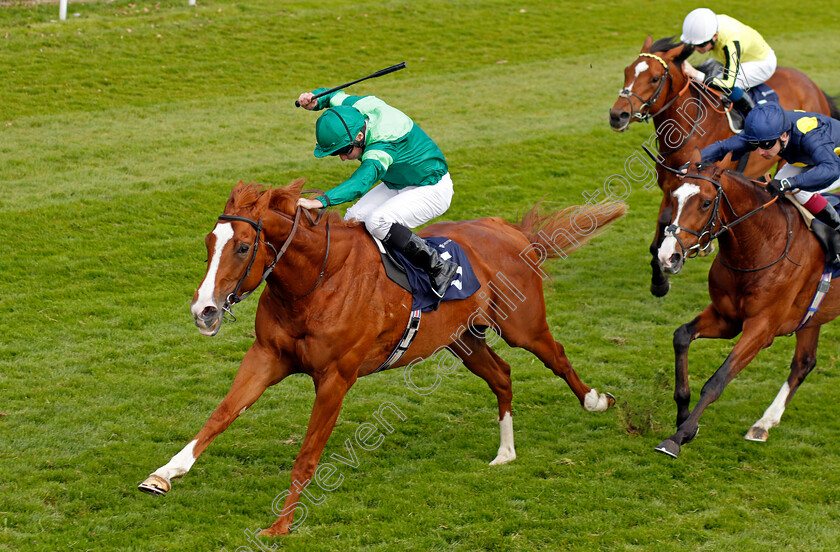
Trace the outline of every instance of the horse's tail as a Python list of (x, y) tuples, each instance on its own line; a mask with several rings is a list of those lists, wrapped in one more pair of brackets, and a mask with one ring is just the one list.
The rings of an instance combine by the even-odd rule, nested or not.
[(627, 205), (622, 202), (608, 202), (592, 205), (574, 206), (558, 211), (546, 213), (540, 212), (540, 202), (524, 215), (519, 227), (532, 244), (538, 244), (543, 247), (548, 257), (561, 257), (578, 248), (605, 229), (607, 225), (622, 217), (626, 213)]
[(829, 106), (829, 113), (832, 118), (836, 119), (840, 119), (840, 109), (837, 104), (837, 97), (828, 95), (826, 92), (821, 90)]

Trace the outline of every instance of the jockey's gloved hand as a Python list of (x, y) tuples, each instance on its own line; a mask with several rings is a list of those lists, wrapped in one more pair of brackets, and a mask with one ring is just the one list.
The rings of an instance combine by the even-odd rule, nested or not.
[(791, 189), (790, 183), (787, 179), (779, 180), (774, 178), (766, 185), (766, 189), (771, 195), (775, 197), (779, 197), (783, 196), (785, 192)]

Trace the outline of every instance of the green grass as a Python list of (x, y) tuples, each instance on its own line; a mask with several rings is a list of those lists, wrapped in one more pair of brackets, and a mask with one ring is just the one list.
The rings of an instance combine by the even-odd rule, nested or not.
[[(350, 173), (351, 165), (312, 158), (314, 114), (293, 108), (301, 91), (348, 81), (404, 59), (408, 69), (353, 89), (378, 95), (411, 115), (445, 150), (457, 192), (447, 220), (499, 215), (513, 219), (540, 199), (556, 208), (584, 202), (582, 193), (600, 189), (653, 130), (639, 124), (621, 136), (608, 130), (607, 112), (644, 37), (676, 34), (687, 7), (679, 2), (659, 3), (652, 12), (637, 2), (569, 3), (495, 1), (386, 3), (202, 2), (190, 9), (186, 1), (70, 3), (68, 21), (57, 22), (57, 4), (0, 6), (0, 65), (4, 76), (0, 120), (0, 550), (257, 550), (244, 533), (272, 522), (271, 500), (286, 488), (314, 398), (310, 379), (297, 375), (272, 388), (210, 448), (165, 499), (140, 494), (135, 485), (185, 445), (220, 401), (253, 337), (253, 298), (214, 339), (199, 337), (187, 309), (205, 268), (204, 241), (234, 184), (240, 180), (279, 184), (304, 175), (313, 187), (328, 188)], [(551, 326), (585, 383), (616, 394), (617, 408), (601, 415), (582, 412), (566, 386), (526, 352), (497, 348), (513, 368), (517, 461), (490, 468), (498, 443), (495, 401), (485, 383), (460, 368), (427, 397), (408, 390), (399, 370), (360, 380), (351, 391), (324, 456), (344, 453), (343, 443), (386, 400), (407, 415), (376, 451), (359, 453), (359, 468), (342, 467), (343, 485), (310, 510), (304, 525), (277, 545), (287, 550), (840, 550), (840, 417), (835, 413), (839, 335), (835, 324), (824, 328), (817, 365), (765, 445), (741, 438), (772, 400), (787, 375), (794, 339), (780, 338), (742, 373), (703, 417), (700, 434), (675, 461), (652, 451), (674, 425), (672, 332), (707, 305), (706, 275), (711, 259), (691, 260), (665, 300), (649, 296), (648, 248), (660, 191), (633, 186), (627, 216), (568, 260), (551, 262), (545, 288)], [(840, 76), (831, 53), (839, 48), (837, 6), (825, 0), (787, 9), (736, 1), (724, 10), (763, 31), (783, 64), (802, 69), (832, 95), (840, 94)], [(734, 343), (712, 340), (692, 345), (690, 366), (694, 396)], [(418, 383), (433, 381), (430, 371), (417, 370)]]

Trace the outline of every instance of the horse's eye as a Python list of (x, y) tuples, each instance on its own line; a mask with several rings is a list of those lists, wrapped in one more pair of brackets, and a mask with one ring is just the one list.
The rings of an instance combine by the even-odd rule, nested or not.
[(657, 83), (660, 79), (660, 77), (658, 76), (654, 77), (653, 76), (652, 81), (653, 83)]
[(243, 255), (248, 252), (250, 248), (249, 244), (243, 243), (241, 244), (240, 244), (237, 250), (237, 254)]
[(702, 208), (705, 209), (707, 209), (712, 203), (712, 201), (708, 199), (706, 199), (702, 204)]

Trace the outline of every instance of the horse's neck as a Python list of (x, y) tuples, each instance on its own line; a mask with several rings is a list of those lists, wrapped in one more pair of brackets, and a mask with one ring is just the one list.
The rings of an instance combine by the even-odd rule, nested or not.
[[(346, 266), (349, 257), (353, 255), (362, 255), (374, 258), (376, 248), (370, 237), (366, 236), (363, 227), (349, 227), (338, 224), (331, 224), (325, 219), (316, 226), (312, 226), (306, 219), (301, 219), (295, 234), (273, 271), (269, 281), (276, 294), (288, 299), (295, 299), (315, 292), (318, 287), (333, 274)], [(287, 238), (292, 228), (292, 221), (280, 215), (275, 215), (273, 223), (274, 236), (267, 236), (278, 252)]]
[[(719, 210), (721, 221), (730, 228), (720, 236), (721, 252), (734, 260), (751, 258), (758, 260), (768, 256), (778, 256), (779, 252), (776, 247), (768, 247), (768, 243), (782, 236), (786, 236), (788, 228), (786, 205), (771, 206), (761, 209), (771, 198), (765, 197), (749, 184), (730, 178), (723, 178), (722, 185), (725, 198), (721, 198), (721, 205)], [(754, 211), (760, 211), (750, 215)], [(721, 230), (717, 226), (716, 231)]]
[[(663, 151), (670, 160), (669, 165), (685, 162), (695, 147), (703, 147), (724, 137), (718, 129), (722, 127), (724, 132), (728, 131), (728, 125), (721, 125), (714, 120), (723, 116), (715, 110), (711, 104), (717, 101), (713, 98), (708, 97), (695, 86), (690, 86), (688, 78), (681, 72), (672, 72), (672, 83), (670, 93), (664, 103), (667, 107), (653, 118), (659, 153)], [(680, 92), (688, 85), (687, 91), (680, 96)]]

